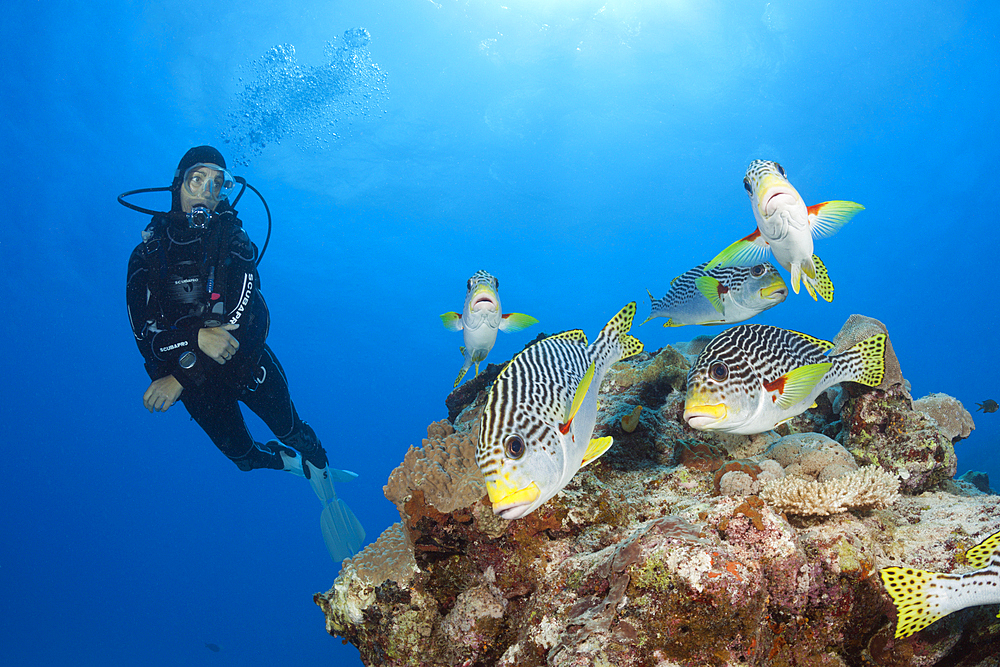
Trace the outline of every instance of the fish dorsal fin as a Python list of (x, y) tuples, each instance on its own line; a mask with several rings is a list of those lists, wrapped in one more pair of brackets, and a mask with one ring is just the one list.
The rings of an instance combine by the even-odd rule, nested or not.
[(582, 330), (577, 329), (575, 330), (568, 330), (548, 337), (547, 339), (562, 339), (580, 343), (585, 346), (589, 344), (585, 334)]
[(966, 551), (965, 556), (967, 562), (976, 569), (981, 569), (987, 566), (994, 557), (1000, 556), (1000, 530), (988, 537), (980, 543)]
[(825, 238), (833, 235), (856, 214), (865, 208), (856, 202), (846, 201), (830, 201), (807, 207), (809, 223), (813, 238)]
[(670, 280), (670, 286), (672, 287), (682, 278), (683, 274), (677, 276)]
[(613, 438), (610, 436), (599, 438), (594, 438), (590, 440), (587, 449), (584, 454), (581, 467), (585, 466), (598, 458), (602, 455), (610, 448), (613, 443)]
[(563, 424), (560, 424), (559, 429), (562, 434), (566, 434), (570, 430), (573, 419), (580, 408), (593, 380), (596, 367), (596, 361), (592, 361), (583, 377), (578, 384), (575, 394), (566, 419)]
[(718, 266), (750, 266), (760, 263), (767, 255), (770, 250), (770, 246), (761, 234), (758, 228), (754, 232), (740, 240), (733, 243), (722, 251), (714, 258), (708, 262), (704, 269), (706, 273)]
[(507, 313), (502, 316), (499, 326), (499, 330), (509, 333), (514, 333), (519, 332), (529, 327), (538, 322), (537, 318), (521, 313)]
[(765, 383), (764, 387), (768, 391), (777, 391), (779, 395), (773, 399), (781, 409), (787, 409), (806, 398), (817, 384), (833, 366), (832, 361), (805, 365), (791, 371), (771, 382)]
[(698, 277), (694, 282), (697, 288), (720, 314), (724, 314), (724, 308), (722, 299), (722, 295), (729, 292), (729, 289), (723, 285), (715, 278), (707, 275)]
[(463, 326), (460, 313), (456, 312), (449, 312), (441, 314), (440, 317), (445, 328), (451, 331), (462, 331)]
[(788, 330), (791, 333), (815, 345), (821, 349), (824, 354), (835, 346), (832, 342), (817, 338), (807, 334), (798, 331)]

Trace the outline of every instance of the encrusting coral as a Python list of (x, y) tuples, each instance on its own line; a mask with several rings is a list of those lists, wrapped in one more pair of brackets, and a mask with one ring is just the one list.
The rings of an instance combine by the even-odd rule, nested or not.
[(456, 434), (451, 424), (445, 420), (431, 424), (428, 428), (428, 438), (423, 440), (421, 449), (411, 446), (404, 457), (403, 463), (391, 473), (384, 489), (385, 496), (396, 505), (402, 516), (404, 504), (414, 490), (420, 489), (431, 506), (446, 513), (473, 503), (486, 493), (485, 483), (475, 461), (477, 429), (470, 433)]
[[(411, 447), (384, 489), (402, 519), (344, 566), (331, 591), (314, 596), (326, 615), (328, 631), (356, 645), (366, 665), (462, 665), (466, 667), (574, 667), (578, 665), (689, 667), (932, 666), (995, 667), (1000, 627), (992, 622), (995, 608), (967, 608), (904, 640), (894, 639), (895, 609), (876, 574), (881, 567), (905, 563), (942, 572), (962, 571), (961, 551), (1000, 528), (1000, 506), (970, 484), (953, 482), (954, 450), (939, 422), (914, 409), (901, 374), (881, 390), (848, 385), (817, 398), (818, 406), (766, 436), (727, 439), (689, 429), (683, 421), (683, 386), (676, 383), (685, 356), (669, 348), (616, 365), (603, 385), (596, 437), (611, 435), (616, 442), (603, 457), (579, 471), (561, 492), (530, 515), (510, 522), (494, 516), (473, 457), (483, 393), (452, 402), (452, 421), (432, 424), (421, 448)], [(854, 317), (842, 340), (879, 323)], [(625, 430), (622, 420), (638, 405), (645, 406), (633, 432)]]

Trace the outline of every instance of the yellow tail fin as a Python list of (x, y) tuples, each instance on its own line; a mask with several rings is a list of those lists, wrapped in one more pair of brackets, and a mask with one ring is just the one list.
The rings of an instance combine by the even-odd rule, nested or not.
[(884, 585), (896, 605), (898, 615), (897, 626), (895, 635), (897, 639), (907, 637), (921, 630), (944, 616), (930, 600), (928, 591), (943, 575), (916, 569), (895, 567), (881, 569), (880, 574)]

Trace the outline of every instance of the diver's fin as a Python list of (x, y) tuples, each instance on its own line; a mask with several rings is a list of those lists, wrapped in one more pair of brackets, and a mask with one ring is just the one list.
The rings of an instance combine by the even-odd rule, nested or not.
[(459, 331), (463, 329), (462, 316), (459, 312), (448, 312), (442, 314), (439, 316), (445, 328), (451, 331)]
[(361, 548), (365, 535), (364, 531), (357, 518), (342, 500), (337, 497), (334, 486), (334, 482), (347, 482), (356, 478), (357, 474), (350, 471), (328, 468), (318, 468), (307, 460), (304, 464), (304, 471), (323, 507), (321, 515), (321, 530), (325, 544), (333, 560), (339, 562), (356, 554)]
[(292, 449), (283, 446), (277, 449), (284, 464), (283, 470), (300, 476), (304, 476), (303, 459), (299, 453)]
[(582, 467), (587, 465), (601, 456), (610, 448), (613, 443), (613, 438), (610, 436), (599, 438), (594, 438), (589, 441), (588, 447), (584, 454), (581, 466)]
[(504, 332), (511, 333), (519, 332), (539, 322), (536, 318), (522, 313), (507, 313), (502, 316), (499, 326), (499, 330)]
[(337, 495), (333, 486), (334, 482), (342, 483), (355, 479), (358, 475), (350, 471), (335, 469), (328, 467), (318, 468), (307, 459), (304, 464), (304, 472), (321, 503), (325, 505), (337, 499)]
[(775, 380), (764, 384), (766, 391), (778, 391), (779, 395), (775, 403), (782, 409), (787, 409), (805, 399), (817, 384), (833, 366), (833, 362), (823, 362), (801, 366), (792, 370)]
[(342, 499), (337, 499), (325, 506), (321, 514), (321, 532), (326, 546), (333, 560), (339, 562), (351, 557), (360, 552), (365, 536), (365, 532), (358, 519)]

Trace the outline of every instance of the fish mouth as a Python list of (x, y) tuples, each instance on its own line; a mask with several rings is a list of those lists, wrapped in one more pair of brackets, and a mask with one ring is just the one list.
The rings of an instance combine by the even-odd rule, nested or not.
[(491, 288), (485, 285), (480, 285), (474, 290), (470, 307), (470, 311), (489, 310), (498, 311), (498, 305), (495, 293)]
[(781, 283), (760, 289), (760, 297), (767, 300), (781, 301), (787, 298), (788, 293), (787, 284), (786, 286), (783, 281)]
[(727, 409), (725, 404), (692, 404), (686, 405), (683, 415), (684, 421), (692, 428), (699, 430), (709, 430), (713, 426), (723, 421), (727, 416)]
[(795, 194), (787, 188), (779, 186), (768, 190), (765, 197), (762, 200), (762, 209), (764, 217), (772, 215), (780, 208), (791, 206), (795, 201)]
[(525, 515), (532, 509), (535, 502), (541, 495), (540, 488), (534, 482), (522, 488), (510, 491), (501, 495), (500, 485), (486, 484), (495, 514), (506, 520), (512, 520)]

